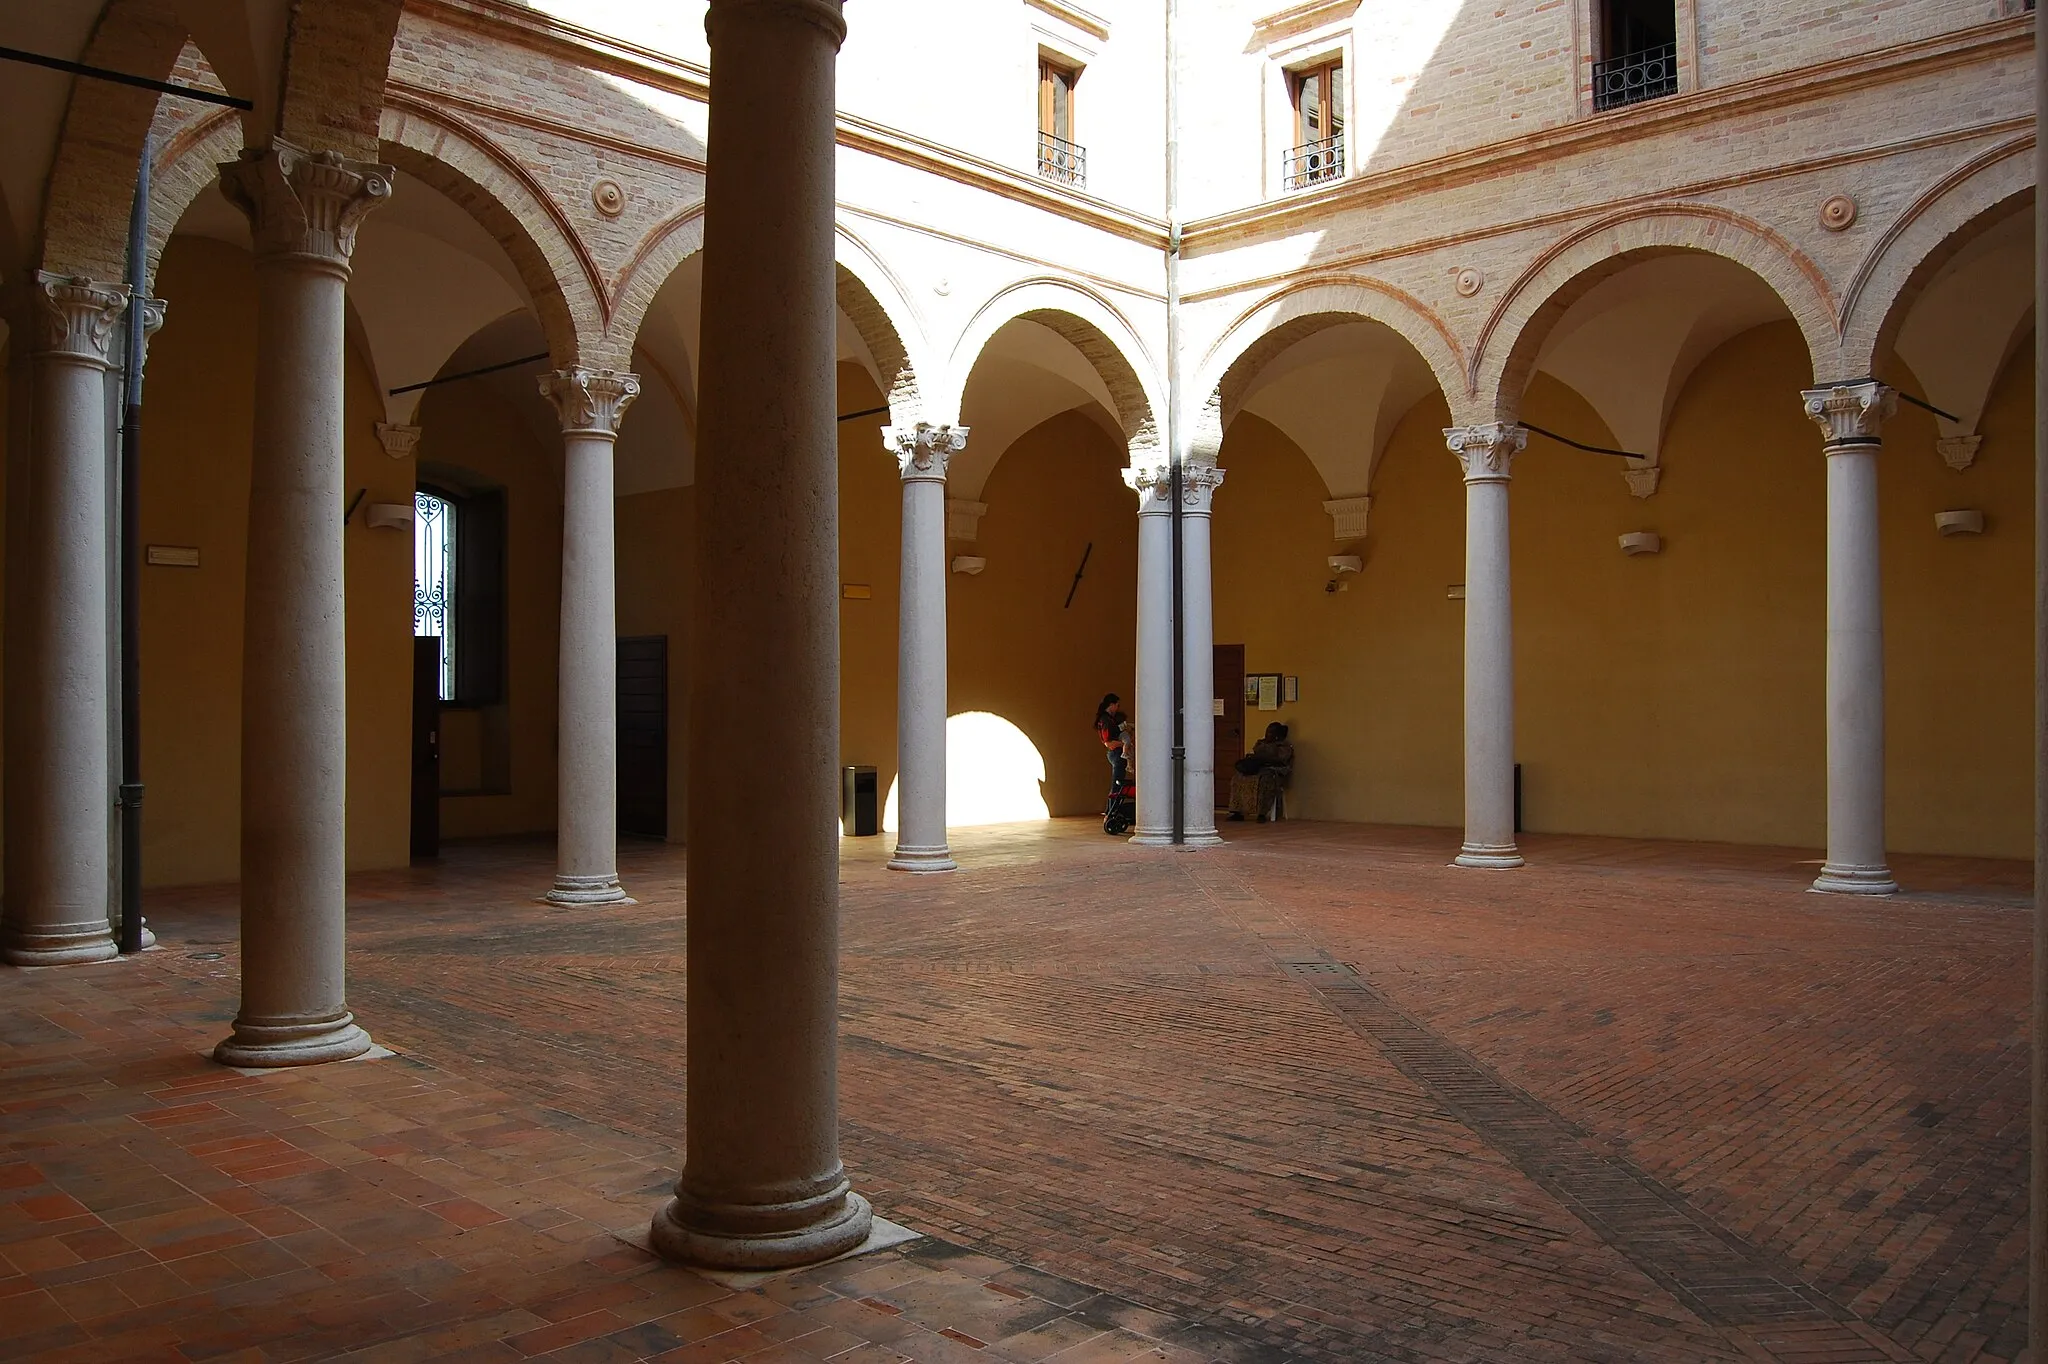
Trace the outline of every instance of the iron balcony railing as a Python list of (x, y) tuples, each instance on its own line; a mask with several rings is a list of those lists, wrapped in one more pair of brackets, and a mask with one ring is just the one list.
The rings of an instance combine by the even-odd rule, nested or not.
[(1038, 145), (1038, 172), (1044, 178), (1077, 188), (1085, 188), (1086, 172), (1086, 149), (1059, 136), (1040, 131)]
[(1594, 97), (1596, 110), (1607, 110), (1677, 93), (1678, 81), (1675, 43), (1661, 46), (1599, 62), (1594, 66)]
[(1339, 178), (1344, 174), (1344, 140), (1341, 133), (1333, 137), (1291, 148), (1283, 153), (1283, 175), (1286, 188), (1295, 189)]

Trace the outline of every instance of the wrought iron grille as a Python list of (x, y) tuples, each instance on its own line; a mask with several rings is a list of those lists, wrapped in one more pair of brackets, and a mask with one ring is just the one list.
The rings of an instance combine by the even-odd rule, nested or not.
[(1085, 187), (1086, 167), (1086, 150), (1079, 145), (1050, 133), (1040, 131), (1038, 143), (1038, 173), (1049, 180), (1079, 188)]
[(1288, 149), (1283, 156), (1284, 183), (1289, 190), (1340, 178), (1344, 172), (1344, 137), (1340, 133), (1329, 138)]
[(415, 636), (442, 639), (439, 687), (440, 700), (455, 700), (454, 628), (455, 624), (456, 515), (453, 503), (426, 493), (415, 493)]
[(1676, 93), (1678, 85), (1675, 43), (1660, 46), (1596, 63), (1594, 69), (1594, 97), (1596, 110), (1607, 110)]

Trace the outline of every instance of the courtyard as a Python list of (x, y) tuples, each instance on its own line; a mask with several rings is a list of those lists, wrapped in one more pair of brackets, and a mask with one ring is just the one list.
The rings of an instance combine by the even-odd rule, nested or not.
[(856, 1188), (922, 1240), (774, 1279), (717, 1281), (662, 1264), (634, 1244), (679, 1169), (684, 1128), (684, 853), (660, 843), (621, 848), (630, 906), (572, 910), (534, 902), (552, 877), (553, 845), (541, 840), (456, 844), (435, 865), (350, 879), (350, 1005), (389, 1057), (271, 1074), (226, 1071), (204, 1058), (235, 1016), (238, 966), (233, 888), (152, 893), (158, 951), (102, 965), (8, 972), (0, 993), (0, 1357), (48, 1361), (357, 1359), (893, 1361), (1670, 1360), (2015, 1360), (2024, 1345), (2029, 877), (2024, 864), (1897, 856), (1897, 899), (1811, 895), (1812, 851), (1532, 835), (1519, 873), (1457, 871), (1445, 831), (1310, 823), (1232, 827), (1226, 849), (1182, 856), (1132, 849), (1079, 820), (954, 832), (960, 873), (923, 879), (887, 872), (883, 839), (847, 841), (842, 861), (841, 1142)]

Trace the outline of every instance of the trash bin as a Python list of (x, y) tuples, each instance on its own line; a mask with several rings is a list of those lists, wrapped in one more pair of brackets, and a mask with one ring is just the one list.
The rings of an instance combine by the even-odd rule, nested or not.
[(867, 837), (879, 834), (879, 813), (877, 768), (864, 766), (850, 766), (843, 769), (842, 833), (850, 837)]

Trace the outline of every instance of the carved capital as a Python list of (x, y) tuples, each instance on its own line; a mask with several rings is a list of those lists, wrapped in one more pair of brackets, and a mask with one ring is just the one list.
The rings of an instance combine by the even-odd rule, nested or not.
[(925, 481), (944, 482), (952, 455), (965, 449), (970, 428), (920, 422), (910, 428), (887, 427), (882, 432), (884, 445), (896, 455), (901, 476), (906, 481)]
[(34, 293), (38, 322), (37, 353), (104, 367), (110, 363), (115, 328), (128, 304), (128, 286), (101, 284), (88, 279), (38, 271)]
[(1978, 434), (1941, 437), (1936, 440), (1937, 450), (1948, 467), (1958, 472), (1964, 471), (1972, 465), (1981, 446), (1982, 436)]
[(1528, 435), (1527, 429), (1517, 424), (1494, 422), (1444, 429), (1447, 445), (1462, 467), (1466, 483), (1503, 482), (1509, 480), (1512, 460), (1526, 446)]
[(332, 151), (311, 152), (278, 139), (265, 149), (245, 149), (240, 160), (220, 165), (222, 193), (250, 219), (257, 259), (291, 261), (346, 274), (361, 219), (392, 194), (394, 172), (391, 166), (349, 160)]
[(582, 434), (615, 438), (626, 408), (642, 392), (638, 376), (624, 371), (577, 369), (550, 372), (538, 377), (539, 392), (554, 404), (565, 435)]
[(1640, 499), (1647, 499), (1657, 492), (1661, 478), (1661, 466), (1644, 464), (1632, 466), (1622, 471), (1631, 495)]
[(1367, 538), (1368, 522), (1372, 499), (1368, 494), (1329, 500), (1323, 503), (1324, 510), (1332, 517), (1334, 541), (1338, 543), (1347, 543)]
[(375, 427), (378, 438), (386, 453), (395, 460), (403, 460), (414, 454), (422, 434), (422, 428), (414, 425), (378, 422)]
[[(1128, 467), (1123, 472), (1124, 482), (1139, 496), (1139, 515), (1165, 515), (1171, 512), (1172, 467), (1166, 463)], [(1211, 464), (1186, 463), (1182, 465), (1181, 498), (1184, 509), (1191, 514), (1208, 515), (1212, 508), (1214, 493), (1224, 480), (1224, 469)]]
[(1874, 446), (1880, 443), (1882, 423), (1896, 412), (1898, 398), (1894, 390), (1872, 380), (1802, 391), (1806, 414), (1822, 428), (1827, 451)]
[(979, 521), (988, 509), (987, 504), (976, 501), (948, 498), (946, 504), (947, 539), (969, 542), (977, 540)]

